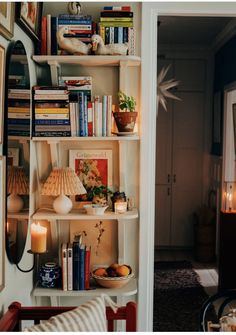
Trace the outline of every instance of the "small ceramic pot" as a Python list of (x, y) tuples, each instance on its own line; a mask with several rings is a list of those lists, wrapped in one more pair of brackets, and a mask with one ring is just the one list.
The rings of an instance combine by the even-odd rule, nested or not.
[(113, 112), (113, 115), (119, 132), (133, 132), (136, 121), (137, 116), (137, 112)]
[(39, 272), (39, 277), (40, 285), (43, 287), (51, 288), (60, 287), (61, 271), (61, 269), (56, 263), (52, 262), (47, 262), (49, 263), (45, 263), (45, 265), (41, 266)]

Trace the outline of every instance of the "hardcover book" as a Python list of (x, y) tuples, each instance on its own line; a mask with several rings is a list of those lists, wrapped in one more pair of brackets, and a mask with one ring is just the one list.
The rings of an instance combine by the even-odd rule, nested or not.
[(73, 245), (70, 243), (68, 243), (67, 248), (67, 280), (68, 291), (74, 290), (73, 289)]
[(80, 264), (80, 243), (76, 241), (77, 242), (73, 242), (73, 290), (79, 290), (79, 280), (80, 276), (79, 272), (80, 268), (79, 262)]
[(61, 255), (62, 277), (62, 289), (65, 291), (67, 291), (68, 287), (67, 286), (67, 245), (66, 243), (62, 243), (61, 248)]

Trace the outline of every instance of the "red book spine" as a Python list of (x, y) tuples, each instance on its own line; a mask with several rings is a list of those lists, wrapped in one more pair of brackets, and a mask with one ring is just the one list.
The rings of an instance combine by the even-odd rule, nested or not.
[(47, 21), (46, 16), (44, 16), (42, 17), (41, 30), (41, 55), (46, 55), (47, 53)]
[(91, 251), (91, 247), (86, 247), (85, 256), (85, 290), (90, 288), (90, 261)]
[(91, 101), (89, 101), (87, 102), (88, 118), (88, 136), (93, 136), (93, 106)]

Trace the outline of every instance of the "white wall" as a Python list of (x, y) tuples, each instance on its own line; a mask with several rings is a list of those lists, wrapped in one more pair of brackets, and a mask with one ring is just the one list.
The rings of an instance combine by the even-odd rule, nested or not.
[[(18, 270), (15, 265), (10, 264), (7, 257), (5, 252), (5, 287), (0, 293), (0, 315), (12, 301), (18, 301), (25, 305), (31, 305), (31, 300), (30, 294), (32, 287), (32, 272), (28, 273), (23, 273)], [(31, 56), (34, 52), (33, 49), (33, 45), (30, 39), (20, 28), (17, 24), (14, 24), (14, 35), (12, 41), (21, 40), (25, 47), (27, 54), (29, 66), (31, 85), (35, 84), (36, 82), (35, 67), (33, 61), (31, 60)], [(30, 249), (30, 244), (29, 233), (28, 236), (24, 254), (21, 262), (20, 263), (21, 268), (28, 269), (32, 264), (32, 256), (27, 253), (27, 250)], [(3, 36), (0, 36), (0, 44), (4, 47), (6, 51), (10, 41), (6, 40)], [(2, 153), (2, 147), (0, 144), (0, 156)]]

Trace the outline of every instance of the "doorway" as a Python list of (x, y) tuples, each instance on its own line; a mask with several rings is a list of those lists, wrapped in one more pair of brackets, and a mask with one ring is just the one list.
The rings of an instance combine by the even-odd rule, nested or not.
[(159, 105), (156, 130), (156, 193), (155, 236), (155, 250), (161, 249), (172, 250), (178, 249), (188, 250), (194, 247), (194, 219), (199, 210), (204, 204), (208, 205), (209, 196), (211, 189), (211, 169), (212, 159), (211, 152), (212, 130), (212, 109), (214, 70), (214, 54), (222, 41), (218, 42), (225, 28), (233, 18), (174, 16), (158, 16), (158, 50), (157, 69), (158, 73), (164, 67), (171, 66), (165, 81), (171, 78), (179, 80), (179, 84), (172, 93), (179, 97), (180, 101), (173, 100), (167, 98), (167, 112)]

